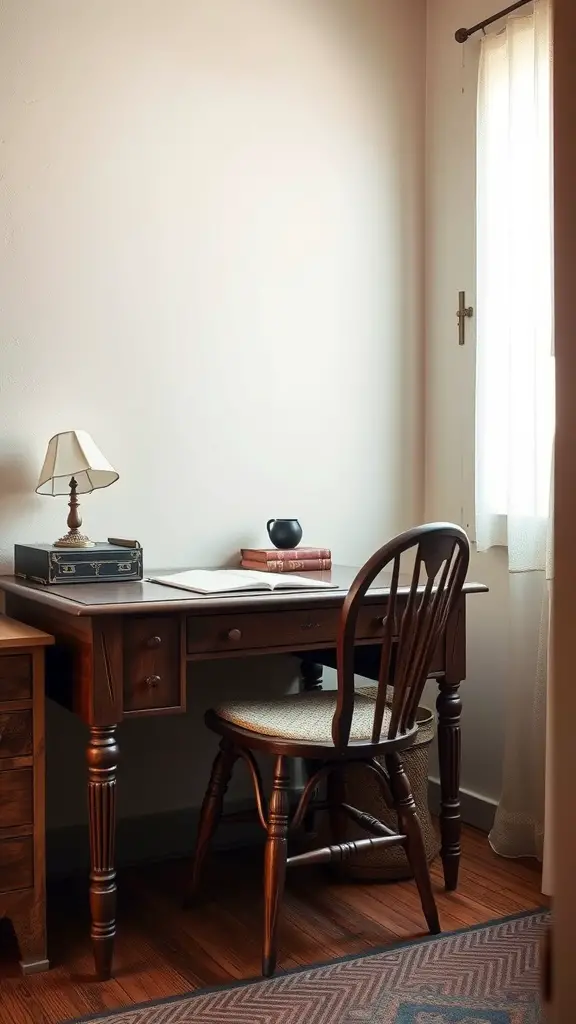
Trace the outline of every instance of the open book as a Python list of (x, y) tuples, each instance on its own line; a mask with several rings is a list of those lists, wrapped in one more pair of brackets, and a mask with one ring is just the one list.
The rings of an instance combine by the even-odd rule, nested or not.
[(310, 590), (323, 589), (337, 589), (337, 585), (332, 583), (296, 575), (245, 570), (211, 570), (195, 569), (167, 575), (147, 578), (151, 582), (208, 595), (248, 591), (265, 591), (306, 589)]

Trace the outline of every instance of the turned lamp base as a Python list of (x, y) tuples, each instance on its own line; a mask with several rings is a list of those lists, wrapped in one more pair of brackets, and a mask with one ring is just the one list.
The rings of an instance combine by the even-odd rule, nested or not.
[(54, 547), (63, 548), (91, 548), (95, 546), (95, 542), (91, 541), (87, 536), (71, 529), (68, 533), (54, 542)]
[(77, 481), (73, 476), (70, 481), (70, 494), (69, 507), (70, 511), (67, 519), (68, 533), (63, 536), (54, 542), (54, 547), (65, 548), (90, 548), (95, 546), (95, 542), (93, 542), (85, 535), (80, 532), (80, 528), (82, 524), (82, 519), (79, 512), (79, 503), (77, 497)]

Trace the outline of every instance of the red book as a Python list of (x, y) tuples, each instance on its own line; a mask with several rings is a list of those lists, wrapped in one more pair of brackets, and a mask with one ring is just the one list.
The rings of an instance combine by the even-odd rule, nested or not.
[(261, 561), (243, 558), (241, 565), (242, 568), (260, 571), (277, 572), (320, 571), (330, 570), (332, 566), (332, 562), (330, 558), (318, 559), (289, 559)]
[(301, 548), (286, 550), (274, 549), (241, 549), (242, 559), (251, 561), (266, 562), (272, 561), (277, 562), (288, 560), (307, 561), (311, 559), (331, 559), (331, 550), (326, 548), (299, 547)]

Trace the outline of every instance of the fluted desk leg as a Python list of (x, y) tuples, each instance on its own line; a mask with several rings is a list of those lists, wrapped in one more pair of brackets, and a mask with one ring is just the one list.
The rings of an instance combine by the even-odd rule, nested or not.
[(116, 740), (116, 725), (103, 727), (91, 727), (87, 751), (88, 769), (88, 792), (90, 847), (90, 884), (91, 936), (97, 976), (102, 981), (111, 977), (114, 941), (116, 926), (116, 887), (115, 856), (116, 808), (116, 778), (119, 749)]

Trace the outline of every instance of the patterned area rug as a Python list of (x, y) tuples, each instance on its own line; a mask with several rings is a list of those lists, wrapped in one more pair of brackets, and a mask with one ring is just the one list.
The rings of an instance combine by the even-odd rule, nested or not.
[(205, 990), (159, 1003), (143, 1005), (83, 1020), (105, 1020), (107, 1024), (298, 1024), (500, 1024), (541, 1024), (539, 959), (540, 947), (549, 913), (537, 912), (509, 918), (484, 926), (395, 946), (359, 957), (351, 957), (311, 969), (307, 968), (281, 974), (271, 980), (238, 984), (224, 988)]

